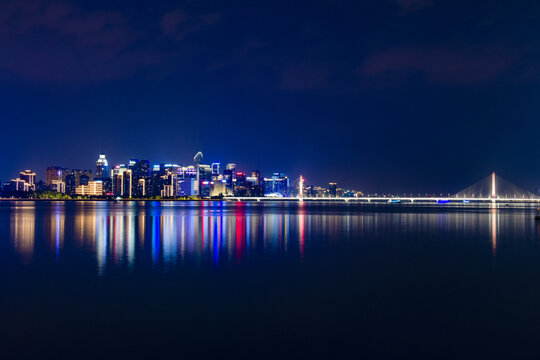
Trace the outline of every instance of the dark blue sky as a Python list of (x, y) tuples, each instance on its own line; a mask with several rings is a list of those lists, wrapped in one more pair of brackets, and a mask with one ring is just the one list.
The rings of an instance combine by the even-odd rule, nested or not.
[(540, 4), (536, 1), (483, 1), (391, 0), (355, 1), (116, 1), (12, 1), (0, 1), (0, 107), (4, 161), (0, 171), (0, 180), (15, 177), (20, 169), (33, 168), (42, 179), (47, 165), (93, 169), (99, 152), (104, 151), (113, 165), (134, 158), (190, 164), (195, 153), (202, 150), (206, 161), (236, 162), (243, 170), (260, 169), (264, 175), (281, 170), (294, 179), (301, 173), (314, 185), (332, 181), (367, 192), (455, 192), (495, 170), (504, 177), (531, 189), (540, 187), (539, 158)]

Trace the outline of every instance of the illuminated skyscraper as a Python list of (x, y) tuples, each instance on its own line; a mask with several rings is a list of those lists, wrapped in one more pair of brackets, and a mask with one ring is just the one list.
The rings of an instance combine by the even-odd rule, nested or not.
[(196, 170), (196, 177), (197, 175), (195, 186), (195, 191), (196, 195), (200, 195), (200, 177), (199, 166), (201, 165), (203, 160), (203, 156), (202, 152), (198, 152), (194, 157), (194, 163)]
[(234, 195), (237, 196), (247, 196), (247, 181), (246, 174), (243, 172), (236, 172), (236, 183), (234, 186)]
[(262, 197), (264, 194), (264, 189), (263, 182), (260, 177), (260, 172), (257, 170), (253, 170), (250, 177), (247, 177), (247, 181), (248, 193), (249, 196)]
[(139, 198), (149, 196), (151, 192), (150, 175), (150, 165), (148, 160), (139, 160), (133, 159), (129, 161), (129, 167), (133, 173), (133, 197)]
[(220, 174), (220, 163), (216, 162), (214, 163), (212, 163), (211, 168), (213, 177), (221, 175)]
[(233, 181), (234, 177), (233, 174), (233, 170), (227, 169), (223, 171), (223, 181), (227, 190), (227, 193), (233, 194)]
[(49, 186), (51, 185), (53, 180), (58, 180), (62, 181), (63, 179), (63, 170), (61, 167), (55, 166), (51, 166), (46, 168), (46, 185)]
[(132, 170), (127, 168), (124, 164), (115, 166), (112, 172), (112, 189), (115, 196), (119, 196), (127, 198), (131, 198), (133, 194), (133, 175)]
[(337, 195), (337, 183), (329, 183), (329, 196), (332, 197), (336, 197)]
[(105, 154), (101, 153), (96, 163), (96, 165), (95, 178), (98, 179), (109, 178), (110, 176), (108, 162), (106, 158)]
[(284, 174), (277, 172), (272, 174), (272, 178), (264, 178), (264, 196), (279, 196), (286, 197), (288, 196), (289, 180)]

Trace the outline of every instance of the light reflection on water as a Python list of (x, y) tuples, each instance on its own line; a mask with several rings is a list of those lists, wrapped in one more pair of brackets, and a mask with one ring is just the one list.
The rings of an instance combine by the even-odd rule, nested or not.
[(379, 235), (401, 234), (400, 236), (428, 234), (434, 236), (445, 233), (455, 237), (472, 236), (482, 239), (490, 246), (493, 256), (497, 254), (498, 237), (501, 232), (516, 236), (529, 232), (539, 234), (530, 210), (512, 211), (494, 208), (475, 211), (421, 211), (413, 209), (396, 210), (389, 208), (365, 208), (347, 205), (323, 207), (306, 204), (262, 204), (215, 202), (151, 202), (126, 202), (122, 203), (94, 202), (69, 203), (63, 202), (39, 203), (18, 201), (15, 206), (10, 206), (10, 237), (13, 248), (25, 265), (33, 262), (37, 238), (43, 241), (52, 260), (62, 260), (64, 246), (69, 246), (95, 259), (98, 273), (103, 274), (109, 266), (133, 269), (139, 258), (149, 259), (156, 268), (168, 270), (187, 262), (202, 262), (217, 265), (223, 263), (239, 263), (256, 255), (268, 258), (286, 256), (300, 261), (309, 256), (309, 247), (315, 243), (326, 243), (358, 241)]

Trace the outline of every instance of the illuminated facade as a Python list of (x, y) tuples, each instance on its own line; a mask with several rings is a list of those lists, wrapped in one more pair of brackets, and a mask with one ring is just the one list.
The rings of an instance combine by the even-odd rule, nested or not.
[(62, 168), (57, 166), (51, 166), (46, 168), (46, 186), (51, 186), (53, 180), (59, 180), (63, 182), (64, 178), (63, 176), (64, 172)]
[(112, 172), (112, 190), (114, 195), (121, 197), (130, 198), (132, 197), (133, 183), (133, 176), (132, 170), (127, 168), (124, 164), (115, 166)]
[(20, 173), (19, 178), (25, 181), (29, 186), (32, 190), (35, 190), (35, 183), (36, 173), (31, 171), (32, 170), (26, 170), (21, 172)]
[(220, 174), (220, 163), (216, 162), (213, 162), (211, 166), (212, 177), (216, 179)]
[(52, 182), (50, 186), (51, 190), (60, 193), (66, 193), (66, 184), (64, 181), (60, 180), (52, 180)]
[(130, 160), (129, 167), (133, 173), (133, 188), (132, 193), (133, 197), (139, 198), (144, 197), (148, 195), (148, 191), (151, 190), (150, 181), (151, 178), (150, 173), (150, 165), (148, 160)]
[(98, 160), (96, 162), (96, 168), (95, 175), (96, 179), (101, 179), (110, 177), (108, 161), (104, 153), (100, 153)]
[(289, 181), (288, 177), (281, 173), (277, 172), (272, 174), (272, 178), (264, 178), (264, 196), (276, 196), (287, 197), (289, 193)]
[(76, 189), (76, 194), (79, 195), (98, 196), (102, 196), (103, 194), (103, 185), (101, 180), (97, 180), (95, 181), (91, 181), (86, 185), (79, 185)]
[(195, 185), (196, 179), (194, 178), (183, 178), (178, 180), (178, 187), (177, 196), (185, 197), (186, 196), (192, 196), (196, 195), (195, 192)]

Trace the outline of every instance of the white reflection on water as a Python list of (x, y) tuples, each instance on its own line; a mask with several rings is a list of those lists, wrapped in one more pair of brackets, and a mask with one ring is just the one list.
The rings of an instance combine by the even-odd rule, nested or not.
[(31, 263), (34, 251), (35, 231), (35, 209), (33, 203), (25, 207), (17, 210), (11, 214), (10, 224), (11, 232), (11, 239), (14, 247), (24, 263)]
[(163, 206), (159, 203), (117, 203), (89, 202), (70, 204), (55, 202), (45, 206), (41, 203), (38, 211), (34, 202), (25, 202), (11, 208), (10, 217), (10, 235), (13, 248), (25, 264), (34, 261), (36, 236), (57, 260), (62, 258), (66, 244), (82, 253), (95, 258), (98, 272), (102, 274), (110, 267), (133, 269), (138, 262), (148, 262), (160, 269), (174, 269), (178, 264), (208, 262), (218, 265), (227, 262), (240, 263), (258, 253), (270, 258), (285, 255), (302, 259), (309, 254), (309, 245), (315, 241), (330, 243), (342, 241), (361, 241), (366, 236), (428, 233), (432, 235), (450, 233), (456, 236), (468, 236), (484, 239), (495, 257), (502, 232), (519, 238), (524, 232), (537, 232), (533, 214), (522, 211), (507, 211), (494, 207), (486, 210), (445, 212), (421, 212), (409, 209), (401, 211), (352, 211), (342, 208), (338, 211), (331, 207), (322, 210), (305, 205), (290, 209), (272, 206), (237, 203), (195, 203), (190, 205), (174, 203)]

